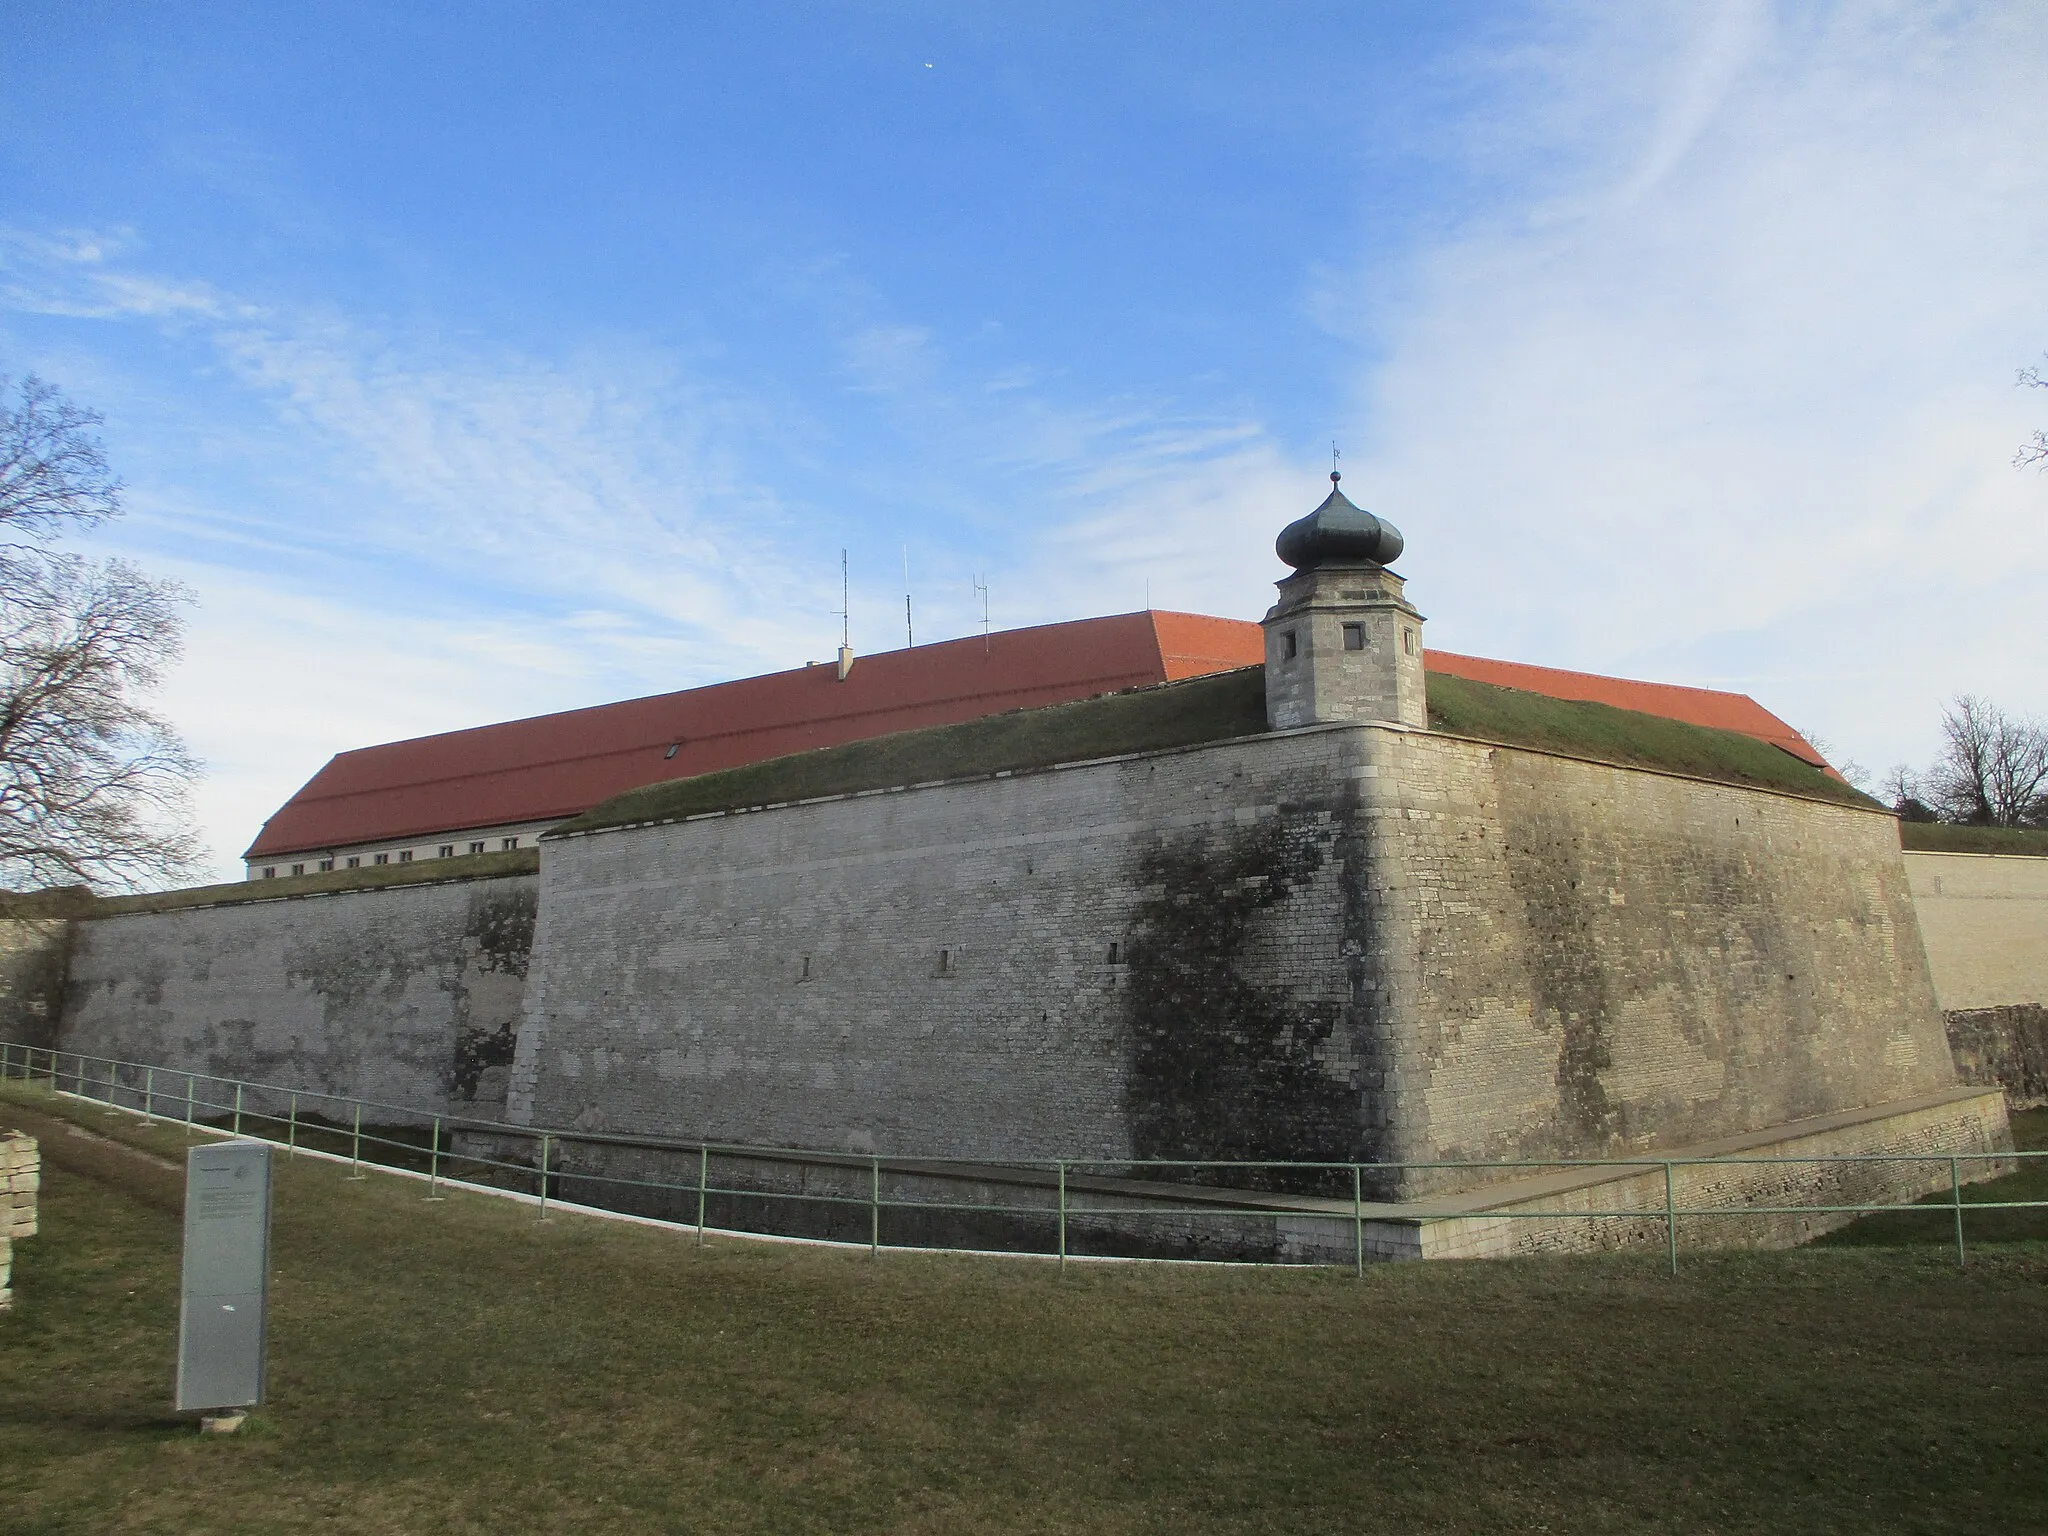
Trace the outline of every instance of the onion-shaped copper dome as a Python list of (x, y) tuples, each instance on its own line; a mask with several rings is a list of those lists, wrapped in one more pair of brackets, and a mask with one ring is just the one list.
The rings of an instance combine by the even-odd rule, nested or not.
[(1336, 487), (1341, 474), (1331, 472), (1332, 491), (1315, 511), (1283, 528), (1276, 541), (1276, 552), (1284, 562), (1300, 571), (1326, 565), (1391, 564), (1404, 550), (1404, 537), (1393, 524), (1356, 506)]

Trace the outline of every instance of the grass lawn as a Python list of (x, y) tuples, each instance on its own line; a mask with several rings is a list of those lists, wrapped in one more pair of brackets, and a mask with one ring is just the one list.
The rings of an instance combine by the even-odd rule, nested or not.
[(0, 1317), (0, 1528), (15, 1536), (49, 1532), (1230, 1531), (2036, 1531), (2048, 1528), (2048, 1244), (1981, 1244), (1965, 1271), (1938, 1245), (1692, 1257), (1674, 1280), (1650, 1257), (1390, 1266), (1369, 1273), (1051, 1264), (714, 1242), (571, 1216), (540, 1225), (531, 1207), (461, 1193), (431, 1205), (414, 1182), (280, 1157), (276, 1181), (270, 1401), (240, 1437), (203, 1439), (171, 1414), (181, 1176), (130, 1147), (181, 1162), (184, 1135), (6, 1083), (0, 1113), (45, 1141), (42, 1233), (16, 1249), (17, 1306)]

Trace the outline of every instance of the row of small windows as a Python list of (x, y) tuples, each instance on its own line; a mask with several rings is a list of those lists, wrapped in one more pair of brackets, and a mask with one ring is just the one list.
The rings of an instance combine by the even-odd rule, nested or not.
[[(499, 839), (500, 851), (515, 851), (522, 844), (519, 836), (510, 836)], [(314, 861), (314, 871), (329, 872), (337, 869), (337, 860), (331, 857)], [(489, 840), (470, 840), (466, 852), (472, 855), (486, 853)], [(394, 862), (390, 852), (380, 852), (369, 856), (372, 866), (380, 866)], [(447, 858), (456, 856), (457, 844), (438, 844), (437, 857)], [(341, 860), (341, 868), (354, 869), (363, 866), (363, 856), (355, 855)], [(308, 863), (296, 862), (289, 866), (288, 875), (297, 876), (308, 874)], [(280, 866), (273, 865), (261, 867), (260, 878), (270, 879), (279, 877)], [(402, 864), (413, 862), (415, 855), (413, 850), (401, 850), (396, 853), (396, 862)]]
[[(1368, 648), (1364, 624), (1347, 622), (1341, 625), (1343, 649), (1350, 652), (1359, 652)], [(1293, 660), (1299, 655), (1299, 642), (1297, 632), (1293, 630), (1282, 631), (1283, 660)], [(1408, 655), (1416, 654), (1414, 629), (1404, 626), (1402, 632), (1403, 652)]]

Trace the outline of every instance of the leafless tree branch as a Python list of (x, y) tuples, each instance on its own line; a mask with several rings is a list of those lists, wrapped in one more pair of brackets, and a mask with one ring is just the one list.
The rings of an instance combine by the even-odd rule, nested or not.
[(50, 547), (61, 534), (120, 514), (120, 490), (94, 431), (102, 418), (68, 403), (53, 387), (30, 375), (11, 404), (0, 377), (0, 886), (81, 882), (99, 887), (130, 887), (189, 876), (200, 852), (187, 800), (198, 766), (168, 722), (152, 711), (145, 699), (180, 650), (186, 590), (121, 561), (94, 562)]

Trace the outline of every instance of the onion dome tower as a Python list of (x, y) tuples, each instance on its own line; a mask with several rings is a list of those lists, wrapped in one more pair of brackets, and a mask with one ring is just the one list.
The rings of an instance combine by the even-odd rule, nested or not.
[(1281, 530), (1275, 551), (1294, 571), (1278, 583), (1279, 600), (1264, 618), (1267, 715), (1276, 731), (1330, 723), (1386, 723), (1426, 729), (1427, 708), (1422, 639), (1423, 616), (1405, 600), (1403, 579), (1388, 566), (1405, 549), (1402, 534), (1390, 523), (1353, 504), (1338, 487), (1341, 475), (1332, 471), (1330, 495), (1312, 512)]

